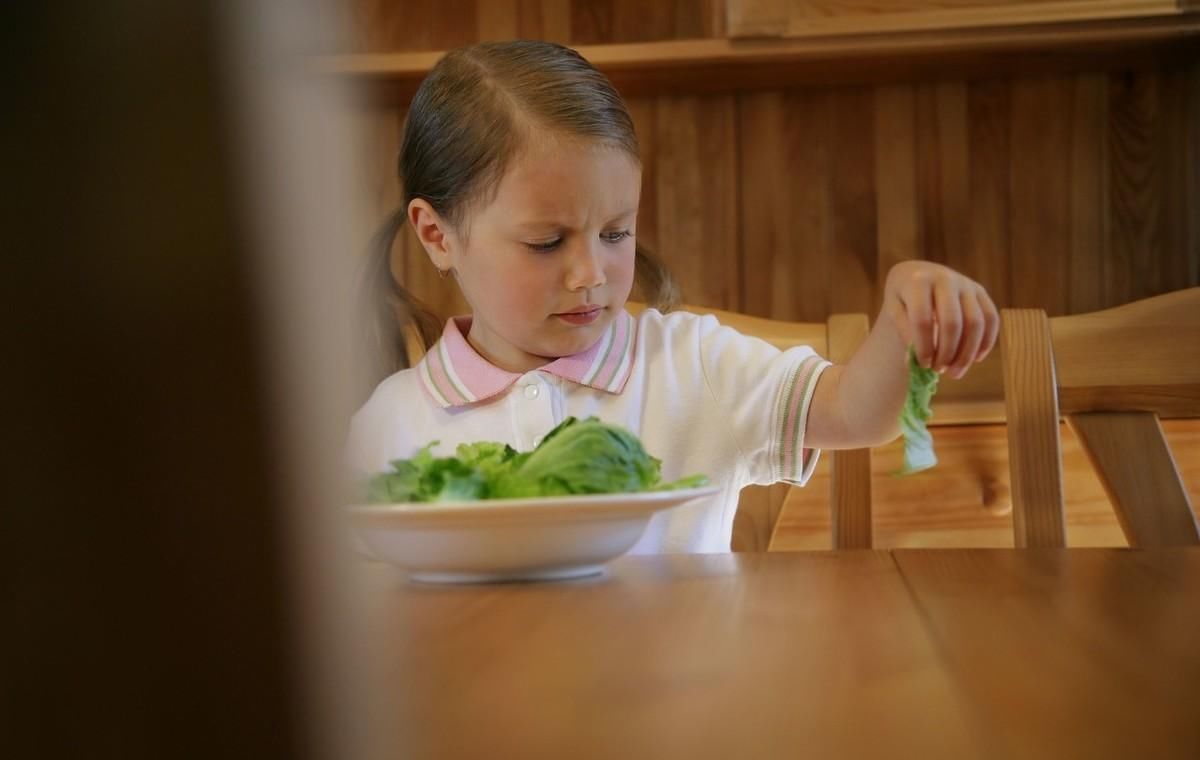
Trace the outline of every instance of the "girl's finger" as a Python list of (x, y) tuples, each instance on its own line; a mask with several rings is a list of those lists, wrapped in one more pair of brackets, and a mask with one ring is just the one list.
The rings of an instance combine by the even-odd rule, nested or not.
[(919, 364), (924, 367), (931, 367), (934, 357), (934, 335), (935, 319), (932, 300), (932, 291), (927, 287), (916, 286), (906, 289), (901, 299), (904, 307), (905, 316), (904, 323), (909, 326), (909, 342), (914, 348)]
[(962, 378), (977, 354), (986, 328), (983, 310), (973, 290), (967, 290), (960, 296), (960, 307), (963, 323), (962, 334), (957, 351), (950, 364), (950, 376), (955, 379)]
[(977, 292), (977, 299), (980, 305), (985, 323), (985, 329), (978, 349), (974, 358), (976, 362), (982, 361), (993, 349), (998, 338), (1000, 329), (1000, 317), (999, 312), (986, 290), (980, 288)]
[(962, 333), (962, 311), (958, 292), (945, 281), (939, 279), (934, 288), (934, 294), (937, 323), (937, 342), (934, 368), (941, 372), (949, 366), (956, 355)]
[(890, 298), (887, 302), (886, 307), (888, 315), (897, 327), (906, 346), (912, 344), (913, 340), (913, 332), (908, 322), (908, 317), (902, 302), (897, 298)]

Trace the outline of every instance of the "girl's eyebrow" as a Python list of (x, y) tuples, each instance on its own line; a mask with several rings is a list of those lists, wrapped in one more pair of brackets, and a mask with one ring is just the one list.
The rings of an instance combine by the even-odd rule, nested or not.
[[(539, 229), (554, 228), (558, 229), (570, 226), (564, 225), (560, 221), (549, 218), (544, 219), (534, 219), (516, 222), (515, 226), (524, 229)], [(622, 211), (610, 217), (608, 223), (622, 219), (636, 214), (637, 207)]]

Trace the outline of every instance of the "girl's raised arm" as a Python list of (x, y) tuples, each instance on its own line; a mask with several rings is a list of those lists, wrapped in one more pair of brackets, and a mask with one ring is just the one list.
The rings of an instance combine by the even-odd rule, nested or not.
[(954, 379), (962, 377), (973, 363), (982, 360), (992, 350), (999, 332), (999, 313), (983, 286), (947, 267), (932, 262), (908, 261), (896, 264), (888, 274), (882, 307), (868, 338), (846, 364), (828, 368), (817, 383), (807, 423), (806, 444), (813, 448), (857, 448), (884, 444), (900, 433), (899, 416), (908, 386), (907, 347), (912, 345), (922, 366), (932, 367)]

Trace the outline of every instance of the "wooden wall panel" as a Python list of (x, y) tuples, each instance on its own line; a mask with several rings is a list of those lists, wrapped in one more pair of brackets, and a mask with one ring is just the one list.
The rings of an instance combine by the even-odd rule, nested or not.
[(829, 244), (823, 255), (827, 256), (830, 281), (828, 287), (828, 310), (833, 313), (874, 313), (875, 285), (878, 279), (877, 220), (875, 185), (875, 157), (874, 94), (871, 88), (851, 88), (833, 92), (831, 99), (831, 144), (829, 154)]
[(575, 45), (719, 37), (725, 34), (724, 0), (502, 0), (351, 0), (352, 37), (358, 52), (424, 51), (445, 50), (478, 41), (520, 38), (541, 39)]
[(1155, 155), (1155, 126), (1161, 115), (1159, 99), (1160, 78), (1143, 72), (1126, 72), (1112, 76), (1110, 121), (1111, 169), (1113, 236), (1109, 259), (1110, 265), (1106, 286), (1108, 300), (1122, 302), (1133, 300), (1157, 279), (1158, 264), (1147, 254), (1160, 249), (1159, 224), (1162, 202), (1155, 192), (1161, 182), (1161, 170)]
[(1011, 87), (1007, 80), (993, 80), (970, 84), (967, 96), (969, 182), (970, 248), (971, 275), (987, 288), (993, 299), (998, 304), (1010, 302), (1009, 264), (1011, 249), (1010, 230), (1011, 186), (1009, 180), (1009, 169), (1011, 162)]
[(833, 103), (827, 93), (816, 92), (746, 94), (740, 97), (740, 185), (742, 216), (743, 308), (746, 313), (799, 321), (823, 321), (829, 310), (829, 258), (826, 254), (832, 223), (829, 181), (833, 124)]
[(724, 28), (724, 0), (657, 0), (650, 2), (643, 0), (589, 0), (571, 3), (572, 41), (576, 44), (593, 44), (611, 42), (640, 42), (656, 40), (705, 38), (722, 36)]
[(1014, 81), (1012, 88), (1012, 129), (1010, 225), (1011, 234), (1010, 307), (1042, 307), (1052, 316), (1066, 313), (1071, 243), (1071, 188), (1070, 183), (1072, 77), (1053, 77)]
[(418, 51), (449, 49), (475, 42), (477, 33), (475, 0), (405, 0), (401, 3), (394, 0), (352, 0), (351, 25), (353, 39), (357, 50), (363, 52), (379, 52), (393, 50)]
[(969, 168), (968, 154), (967, 87), (964, 82), (942, 82), (919, 85), (917, 89), (917, 139), (918, 187), (923, 235), (919, 256), (964, 271), (964, 260), (969, 254), (970, 223)]
[(1074, 91), (1071, 145), (1071, 218), (1069, 222), (1072, 231), (1066, 308), (1069, 313), (1080, 313), (1102, 309), (1106, 304), (1104, 293), (1106, 265), (1109, 253), (1109, 184), (1106, 169), (1108, 162), (1107, 118), (1108, 110), (1108, 81), (1105, 75), (1093, 74), (1079, 77), (1076, 81)]
[[(915, 87), (911, 85), (875, 87), (874, 145), (877, 270), (874, 304), (881, 304), (885, 275), (895, 263), (920, 257), (921, 245), (917, 181), (916, 136), (917, 132)], [(868, 314), (874, 319), (873, 309)]]
[(482, 41), (521, 38), (540, 39), (567, 44), (572, 40), (571, 29), (571, 10), (569, 0), (491, 0), (487, 2), (478, 2), (476, 23), (478, 40)]
[(671, 269), (681, 287), (685, 300), (725, 309), (740, 310), (740, 265), (738, 251), (739, 212), (737, 198), (735, 101), (732, 96), (700, 97), (693, 96), (663, 97), (657, 99), (655, 113), (653, 168), (656, 179), (655, 197), (657, 242), (656, 252)]

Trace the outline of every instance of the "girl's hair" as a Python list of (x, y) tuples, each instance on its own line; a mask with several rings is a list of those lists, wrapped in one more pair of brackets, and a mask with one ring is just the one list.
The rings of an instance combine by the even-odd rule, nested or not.
[[(389, 217), (373, 239), (365, 281), (365, 299), (372, 311), (368, 321), (368, 352), (377, 363), (377, 379), (411, 365), (412, 339), (429, 348), (440, 334), (440, 320), (394, 279), (390, 264), (393, 239), (406, 222), (408, 204), (417, 197), (426, 200), (440, 216), (456, 227), (464, 223), (471, 204), (489, 201), (510, 162), (535, 129), (546, 129), (612, 146), (640, 161), (636, 135), (625, 105), (607, 78), (572, 49), (544, 41), (487, 42), (449, 52), (433, 67), (416, 92), (406, 119), (398, 165), (404, 204)], [(635, 279), (646, 302), (665, 310), (678, 303), (678, 292), (668, 271), (640, 245), (635, 245)]]

